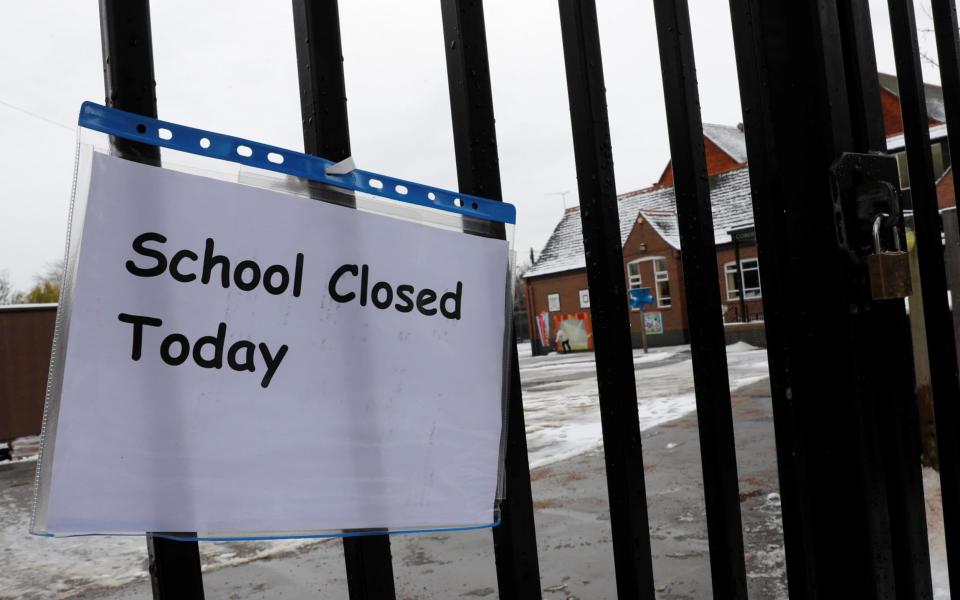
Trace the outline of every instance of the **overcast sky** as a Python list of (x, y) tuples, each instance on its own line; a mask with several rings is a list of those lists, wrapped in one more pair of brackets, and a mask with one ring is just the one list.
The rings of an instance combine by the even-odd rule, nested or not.
[[(78, 108), (83, 100), (104, 101), (97, 1), (58, 1), (6, 3), (0, 26), (0, 166), (0, 270), (7, 270), (15, 288), (28, 288), (36, 274), (62, 256), (72, 180)], [(289, 2), (153, 0), (152, 6), (159, 117), (302, 151), (291, 6)], [(362, 168), (441, 187), (457, 189), (439, 4), (436, 0), (340, 0), (352, 152)], [(561, 192), (568, 191), (567, 207), (577, 203), (575, 170), (556, 0), (486, 0), (485, 7), (504, 197), (519, 208), (515, 244), (520, 256), (542, 247), (563, 211)], [(651, 1), (597, 0), (618, 192), (646, 187), (656, 180), (669, 156)], [(728, 3), (715, 0), (689, 0), (704, 121), (732, 125), (741, 121)], [(872, 0), (879, 69), (895, 72), (885, 2)], [(934, 55), (932, 35), (922, 35), (921, 44)], [(926, 66), (927, 81), (939, 82), (936, 69)]]

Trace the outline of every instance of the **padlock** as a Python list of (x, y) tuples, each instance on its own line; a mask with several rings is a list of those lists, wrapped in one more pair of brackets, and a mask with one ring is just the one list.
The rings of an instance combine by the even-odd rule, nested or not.
[(896, 227), (893, 228), (893, 234), (895, 251), (882, 251), (879, 234), (881, 223), (890, 216), (883, 212), (875, 218), (872, 229), (874, 245), (874, 253), (867, 256), (867, 261), (872, 299), (877, 300), (888, 300), (905, 298), (911, 294), (912, 286), (909, 262), (907, 253), (902, 251), (900, 247), (899, 233)]

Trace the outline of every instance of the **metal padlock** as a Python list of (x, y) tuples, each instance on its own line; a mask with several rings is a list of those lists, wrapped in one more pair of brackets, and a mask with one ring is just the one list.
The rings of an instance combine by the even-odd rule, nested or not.
[(898, 229), (894, 227), (893, 235), (895, 251), (882, 251), (879, 234), (881, 223), (890, 216), (884, 212), (876, 216), (872, 228), (874, 247), (874, 253), (867, 256), (867, 262), (872, 299), (877, 300), (888, 300), (904, 298), (910, 295), (912, 287), (908, 255), (901, 250)]

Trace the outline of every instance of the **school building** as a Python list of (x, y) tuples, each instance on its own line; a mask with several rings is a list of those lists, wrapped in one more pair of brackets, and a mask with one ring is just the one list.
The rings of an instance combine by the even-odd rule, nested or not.
[[(753, 224), (753, 213), (743, 127), (704, 124), (703, 131), (717, 254), (717, 266), (721, 295), (721, 311), (729, 342), (740, 340), (756, 345), (764, 345), (762, 294)], [(672, 171), (669, 161), (657, 182), (647, 188), (617, 196), (625, 277), (627, 288), (647, 288), (654, 303), (629, 312), (634, 347), (640, 347), (644, 331), (650, 346), (674, 345), (690, 342)], [(568, 208), (533, 265), (524, 274), (529, 331), (535, 354), (557, 349), (556, 334), (561, 327), (573, 350), (593, 349), (590, 307), (579, 207)], [(947, 141), (942, 89), (927, 83), (926, 95), (933, 160), (938, 177), (937, 190), (941, 210), (954, 205), (953, 175)], [(887, 150), (899, 159), (902, 187), (908, 187), (903, 130), (896, 76), (879, 74)]]

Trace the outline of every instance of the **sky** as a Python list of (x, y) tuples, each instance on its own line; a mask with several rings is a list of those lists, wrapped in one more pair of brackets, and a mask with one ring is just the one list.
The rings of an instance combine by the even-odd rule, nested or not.
[[(97, 1), (51, 0), (42, 2), (7, 3), (0, 28), (0, 166), (0, 271), (6, 270), (15, 289), (27, 289), (37, 275), (63, 256), (76, 146), (76, 118), (82, 101), (104, 99)], [(291, 8), (290, 1), (214, 0), (154, 0), (151, 4), (159, 118), (230, 134), (290, 149), (303, 150)], [(359, 168), (449, 189), (457, 188), (440, 11), (438, 0), (340, 0), (341, 22), (352, 148)], [(485, 0), (485, 11), (504, 198), (518, 207), (514, 246), (520, 258), (543, 246), (566, 207), (577, 205), (577, 191), (557, 0)], [(652, 1), (597, 0), (617, 188), (622, 193), (652, 185), (667, 163), (669, 155)], [(689, 0), (703, 121), (736, 126), (741, 117), (728, 3), (714, 0)], [(885, 1), (871, 0), (879, 70), (895, 73)], [(921, 47), (935, 57), (932, 34), (921, 33)], [(927, 82), (940, 82), (935, 67), (924, 65)], [(920, 6), (921, 30), (930, 27)]]

